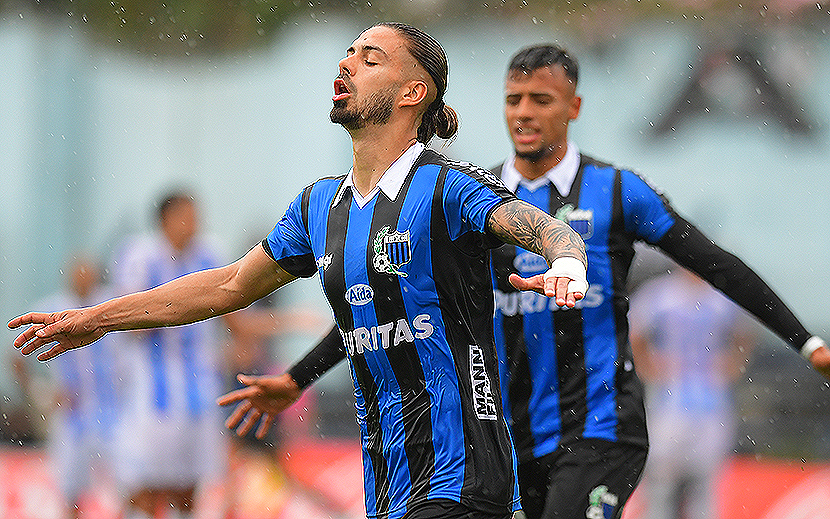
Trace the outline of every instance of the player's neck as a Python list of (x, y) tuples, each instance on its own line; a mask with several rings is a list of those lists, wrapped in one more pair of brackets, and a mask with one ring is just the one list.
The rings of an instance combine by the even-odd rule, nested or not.
[(416, 136), (414, 132), (397, 131), (389, 125), (365, 127), (359, 131), (352, 133), (353, 153), (353, 179), (355, 186), (360, 193), (365, 196), (375, 187), (382, 176), (397, 159), (417, 141)]
[(558, 164), (562, 159), (553, 161), (549, 160), (543, 161), (530, 161), (517, 156), (514, 165), (517, 171), (526, 179), (531, 181), (541, 177)]

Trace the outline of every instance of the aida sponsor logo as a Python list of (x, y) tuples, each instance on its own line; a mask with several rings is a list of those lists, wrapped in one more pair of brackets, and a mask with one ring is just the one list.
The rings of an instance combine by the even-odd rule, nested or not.
[(355, 284), (347, 289), (345, 293), (345, 300), (350, 304), (356, 306), (362, 306), (367, 304), (373, 300), (374, 293), (372, 287), (366, 284)]
[(497, 418), (495, 399), (493, 395), (489, 378), (487, 374), (483, 351), (478, 345), (469, 345), (470, 353), (470, 374), (472, 383), (474, 411), (478, 419), (483, 420), (496, 420)]
[(368, 351), (376, 351), (381, 348), (386, 349), (399, 346), (403, 343), (413, 344), (416, 339), (427, 339), (434, 333), (434, 327), (428, 314), (418, 314), (410, 323), (402, 317), (396, 321), (377, 325), (369, 328), (365, 327), (359, 327), (347, 332), (341, 332), (344, 343), (350, 355), (361, 355)]

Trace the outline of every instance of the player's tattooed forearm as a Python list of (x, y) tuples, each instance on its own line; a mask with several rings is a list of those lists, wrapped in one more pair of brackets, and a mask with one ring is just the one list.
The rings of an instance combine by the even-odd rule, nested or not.
[(550, 262), (558, 256), (567, 256), (576, 258), (587, 263), (583, 239), (567, 224), (554, 218), (545, 212), (526, 202), (519, 200), (514, 200), (501, 205), (493, 211), (488, 222), (490, 230), (503, 241), (543, 255)]

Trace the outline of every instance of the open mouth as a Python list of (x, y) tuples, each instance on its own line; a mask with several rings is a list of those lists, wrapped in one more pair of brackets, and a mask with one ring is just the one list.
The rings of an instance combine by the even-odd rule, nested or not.
[(338, 77), (334, 82), (334, 94), (332, 98), (333, 101), (337, 101), (345, 98), (349, 96), (350, 92), (345, 82), (342, 78)]
[(519, 126), (515, 127), (514, 131), (517, 141), (524, 143), (529, 143), (535, 140), (538, 136), (538, 132), (534, 129), (529, 128), (527, 127)]

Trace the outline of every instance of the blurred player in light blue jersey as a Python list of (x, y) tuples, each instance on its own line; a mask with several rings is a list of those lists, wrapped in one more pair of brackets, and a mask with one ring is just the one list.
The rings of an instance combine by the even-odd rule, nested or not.
[(631, 342), (638, 369), (646, 385), (646, 409), (650, 432), (650, 451), (644, 474), (644, 518), (649, 519), (712, 519), (716, 517), (717, 477), (734, 444), (735, 420), (733, 385), (754, 343), (750, 319), (740, 308), (688, 270), (677, 267), (670, 273), (647, 282), (632, 295), (630, 315)]
[[(83, 502), (94, 485), (103, 483), (112, 476), (112, 448), (114, 427), (118, 418), (118, 402), (116, 374), (113, 364), (113, 337), (108, 337), (77, 356), (66, 356), (49, 365), (46, 370), (48, 382), (39, 385), (38, 378), (32, 375), (25, 365), (17, 364), (18, 374), (24, 387), (32, 400), (39, 400), (49, 418), (49, 429), (47, 438), (48, 452), (54, 462), (56, 480), (68, 507), (68, 516), (74, 518), (83, 514)], [(40, 301), (36, 306), (45, 311), (53, 311), (65, 308), (78, 308), (102, 302), (113, 295), (101, 282), (101, 272), (95, 261), (85, 256), (76, 256), (66, 267), (67, 288)]]
[[(201, 484), (213, 481), (225, 472), (227, 451), (221, 428), (223, 418), (213, 402), (222, 392), (222, 374), (219, 351), (221, 330), (217, 322), (208, 321), (185, 326), (117, 334), (119, 362), (126, 367), (124, 375), (125, 407), (124, 418), (117, 430), (117, 476), (129, 496), (125, 519), (152, 517), (161, 509), (171, 509), (185, 518), (191, 513), (196, 491)], [(221, 263), (222, 257), (215, 246), (199, 235), (197, 208), (192, 196), (185, 192), (175, 192), (164, 197), (159, 204), (157, 216), (160, 232), (132, 240), (125, 245), (113, 265), (114, 282), (119, 294), (145, 290), (186, 274), (214, 267)]]

